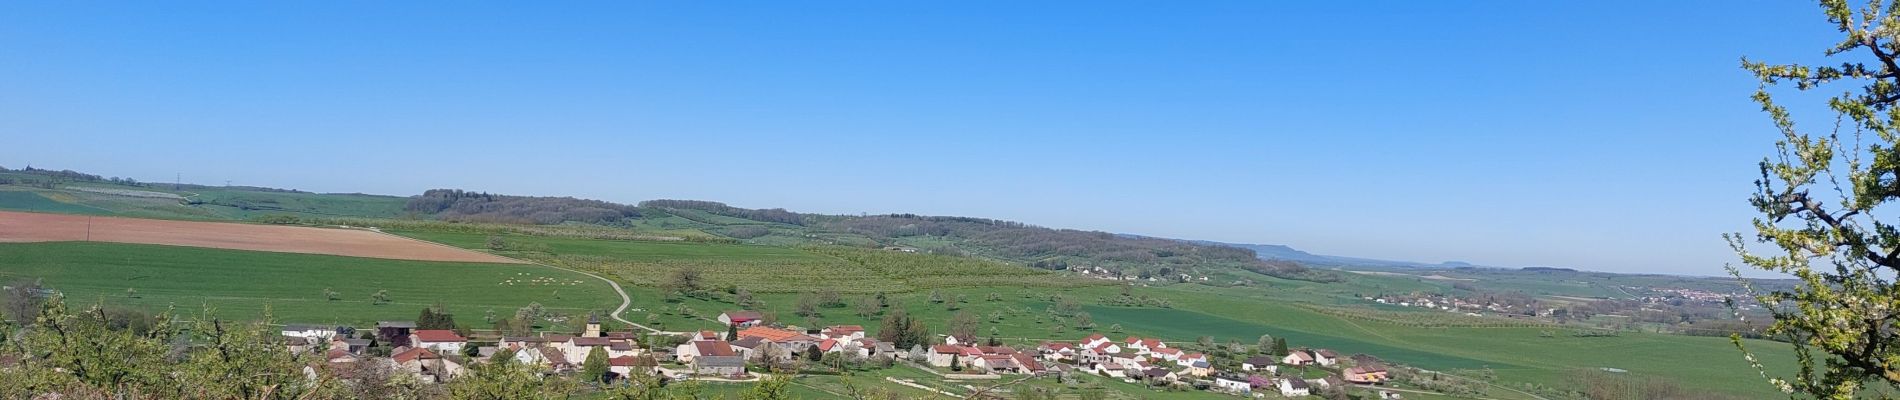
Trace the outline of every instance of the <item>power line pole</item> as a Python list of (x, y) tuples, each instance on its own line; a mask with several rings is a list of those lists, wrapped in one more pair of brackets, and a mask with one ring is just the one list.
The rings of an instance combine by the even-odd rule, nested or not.
[(85, 241), (90, 241), (90, 233), (92, 226), (93, 216), (87, 215), (87, 223), (85, 235)]

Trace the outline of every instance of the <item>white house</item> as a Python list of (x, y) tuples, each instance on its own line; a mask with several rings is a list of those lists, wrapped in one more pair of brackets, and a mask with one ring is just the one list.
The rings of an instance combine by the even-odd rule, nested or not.
[(1178, 349), (1168, 348), (1164, 348), (1160, 349), (1156, 349), (1148, 352), (1148, 357), (1163, 361), (1174, 362), (1179, 361), (1183, 353), (1183, 352)]
[(1092, 348), (1107, 343), (1111, 343), (1111, 340), (1100, 334), (1093, 334), (1081, 340), (1081, 346), (1087, 348)]
[(1251, 384), (1243, 378), (1216, 377), (1214, 380), (1214, 388), (1232, 393), (1245, 395), (1251, 392)]
[(859, 325), (836, 325), (823, 328), (820, 333), (829, 338), (836, 339), (845, 342), (849, 342), (865, 338), (864, 328)]
[(337, 335), (334, 327), (329, 327), (310, 325), (291, 324), (293, 325), (287, 325), (282, 328), (282, 336), (302, 337), (308, 339), (320, 339), (326, 341), (332, 339)]
[(1075, 347), (1067, 343), (1053, 342), (1041, 344), (1037, 350), (1043, 359), (1049, 361), (1061, 361), (1075, 358), (1076, 354)]
[(695, 358), (702, 356), (738, 356), (727, 341), (694, 341), (678, 346), (676, 349), (675, 355), (680, 362), (689, 364), (693, 362)]
[(1147, 339), (1131, 336), (1122, 341), (1123, 348), (1133, 350), (1139, 355), (1144, 355), (1155, 350), (1168, 347), (1168, 346), (1157, 339)]
[(1332, 366), (1337, 364), (1339, 356), (1335, 351), (1325, 349), (1312, 350), (1314, 362), (1322, 366)]
[(926, 357), (928, 363), (933, 366), (938, 367), (947, 367), (951, 366), (953, 359), (962, 365), (969, 366), (973, 359), (982, 355), (981, 351), (973, 347), (969, 347), (950, 345), (933, 345)]
[(953, 335), (945, 335), (944, 343), (949, 345), (968, 346), (978, 345), (973, 337), (960, 337)]
[(724, 312), (717, 318), (721, 323), (727, 325), (737, 325), (740, 327), (748, 327), (757, 325), (762, 321), (763, 315), (757, 311), (745, 310)]
[(1282, 396), (1291, 397), (1311, 395), (1310, 390), (1305, 380), (1297, 377), (1283, 378), (1277, 382), (1277, 386)]
[(1277, 364), (1271, 357), (1263, 356), (1255, 356), (1244, 361), (1241, 365), (1242, 371), (1248, 371), (1265, 370), (1271, 372), (1277, 372)]
[(467, 339), (450, 330), (416, 330), (411, 335), (411, 341), (415, 347), (429, 349), (440, 353), (457, 354), (462, 353), (464, 348), (467, 344)]
[(1289, 352), (1289, 354), (1282, 359), (1282, 364), (1299, 366), (1312, 364), (1314, 361), (1311, 355), (1306, 350), (1296, 350)]
[(1190, 366), (1197, 362), (1201, 362), (1203, 363), (1208, 362), (1208, 358), (1203, 353), (1193, 353), (1181, 356), (1175, 361), (1177, 366), (1186, 367)]

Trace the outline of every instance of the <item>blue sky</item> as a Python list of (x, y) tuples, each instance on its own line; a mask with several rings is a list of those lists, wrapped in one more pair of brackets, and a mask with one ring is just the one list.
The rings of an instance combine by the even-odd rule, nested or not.
[(1771, 151), (1775, 133), (1747, 97), (1756, 85), (1737, 65), (1741, 55), (1780, 61), (1816, 61), (1835, 36), (1812, 4), (1797, 2), (1075, 2), (686, 2), (682, 4), (564, 3), (554, 8), (468, 2), (76, 3), (13, 3), (0, 22), (0, 165), (65, 168), (158, 181), (181, 173), (187, 181), (404, 195), (439, 187), (631, 201), (683, 197), (824, 213), (899, 212), (1003, 218), (1049, 226), (1236, 242), (1286, 244), (1317, 253), (1427, 261), (1460, 260), (1489, 265), (1555, 265), (1607, 271), (1715, 274), (1733, 258), (1718, 234), (1747, 229), (1753, 164)]

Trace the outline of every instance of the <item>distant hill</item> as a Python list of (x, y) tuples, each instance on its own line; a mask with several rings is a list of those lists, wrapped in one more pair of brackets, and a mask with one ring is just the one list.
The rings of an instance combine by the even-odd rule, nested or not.
[[(583, 225), (648, 236), (782, 246), (841, 245), (974, 257), (1051, 270), (1086, 270), (1091, 273), (1161, 279), (1193, 279), (1214, 282), (1249, 281), (1264, 276), (1331, 283), (1342, 278), (1337, 272), (1307, 269), (1303, 264), (1330, 261), (1324, 256), (1313, 256), (1280, 246), (1260, 247), (1272, 253), (1264, 256), (1251, 247), (1035, 226), (1027, 223), (982, 218), (907, 214), (841, 215), (802, 213), (779, 209), (749, 209), (701, 200), (650, 200), (634, 205), (587, 199), (510, 195), (455, 189), (432, 189), (415, 196), (399, 197), (312, 193), (263, 187), (154, 184), (65, 170), (0, 170), (0, 208), (186, 219), (347, 218), (396, 218), (512, 225)], [(171, 199), (129, 198), (101, 188), (129, 188), (174, 195)]]
[(1375, 267), (1434, 268), (1482, 267), (1467, 262), (1459, 261), (1449, 261), (1438, 263), (1415, 262), (1314, 254), (1283, 245), (1267, 244), (1243, 244), (1198, 240), (1182, 240), (1191, 243), (1205, 245), (1234, 247), (1253, 250), (1258, 257), (1264, 260), (1283, 260), (1318, 266), (1352, 266)]

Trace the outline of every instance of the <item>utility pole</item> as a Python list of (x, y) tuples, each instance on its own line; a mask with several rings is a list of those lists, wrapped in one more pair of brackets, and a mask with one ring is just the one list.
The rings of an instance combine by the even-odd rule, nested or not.
[(85, 235), (85, 241), (90, 241), (90, 232), (92, 228), (92, 224), (93, 216), (89, 215), (87, 217), (87, 223)]
[(179, 190), (181, 186), (182, 177), (182, 173), (175, 173), (174, 190)]

